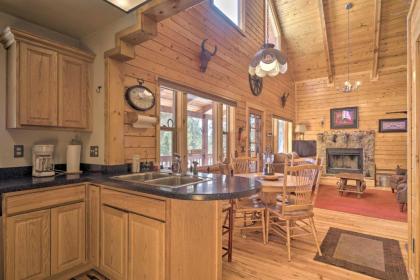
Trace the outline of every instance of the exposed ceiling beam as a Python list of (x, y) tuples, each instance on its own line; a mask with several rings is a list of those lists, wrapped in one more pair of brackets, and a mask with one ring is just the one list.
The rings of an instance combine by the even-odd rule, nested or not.
[(382, 0), (375, 0), (374, 5), (374, 37), (373, 56), (372, 67), (371, 78), (372, 80), (376, 80), (379, 78), (378, 75), (379, 50), (380, 39), (381, 15), (381, 4)]
[(332, 62), (330, 52), (329, 44), (328, 40), (326, 24), (325, 19), (324, 7), (323, 0), (318, 0), (319, 15), (320, 15), (321, 26), (323, 39), (324, 51), (326, 59), (328, 74), (328, 79), (329, 83), (333, 83), (333, 79), (334, 79), (333, 75)]

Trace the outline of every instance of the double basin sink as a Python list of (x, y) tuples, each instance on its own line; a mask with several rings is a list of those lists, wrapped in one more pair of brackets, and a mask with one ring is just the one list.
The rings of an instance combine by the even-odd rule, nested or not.
[(140, 183), (145, 184), (156, 187), (174, 188), (178, 188), (192, 185), (208, 181), (211, 179), (188, 175), (175, 175), (170, 173), (156, 172), (146, 172), (148, 173), (143, 173), (124, 175), (111, 177), (114, 179), (134, 183)]

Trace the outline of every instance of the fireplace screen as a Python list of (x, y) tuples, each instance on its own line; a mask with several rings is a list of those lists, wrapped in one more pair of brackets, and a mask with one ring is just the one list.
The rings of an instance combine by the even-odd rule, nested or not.
[(327, 150), (327, 173), (333, 173), (333, 174), (342, 172), (359, 173), (363, 173), (363, 149), (359, 149), (355, 148), (356, 149), (342, 148), (332, 148)]

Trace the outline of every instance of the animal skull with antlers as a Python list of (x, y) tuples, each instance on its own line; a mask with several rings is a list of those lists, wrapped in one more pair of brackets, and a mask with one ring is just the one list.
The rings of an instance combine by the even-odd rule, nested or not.
[(205, 44), (208, 39), (204, 39), (202, 42), (201, 46), (200, 61), (201, 62), (200, 67), (200, 71), (204, 73), (206, 71), (208, 64), (208, 63), (211, 59), (217, 52), (218, 49), (216, 45), (213, 52), (208, 51), (205, 47)]

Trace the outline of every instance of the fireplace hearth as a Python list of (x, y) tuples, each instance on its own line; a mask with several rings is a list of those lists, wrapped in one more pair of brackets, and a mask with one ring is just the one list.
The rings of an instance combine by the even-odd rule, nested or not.
[(327, 173), (335, 174), (343, 172), (354, 173), (363, 173), (363, 149), (359, 148), (327, 148), (326, 150), (327, 156), (326, 154), (327, 159), (326, 163)]
[[(334, 175), (340, 172), (356, 172), (362, 174), (367, 178), (374, 178), (375, 174), (375, 131), (351, 131), (347, 130), (343, 131), (335, 130), (322, 132), (317, 135), (317, 155), (323, 160), (323, 175)], [(327, 150), (328, 150), (330, 154), (329, 158)]]

